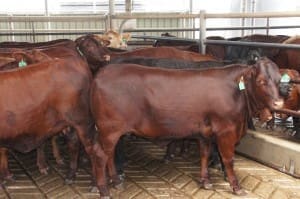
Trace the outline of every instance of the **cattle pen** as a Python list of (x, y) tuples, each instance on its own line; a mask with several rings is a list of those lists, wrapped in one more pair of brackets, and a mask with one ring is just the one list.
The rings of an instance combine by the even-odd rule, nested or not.
[[(25, 59), (25, 66), (32, 64), (26, 58), (31, 58), (33, 64), (39, 64), (40, 54), (48, 62), (53, 61), (52, 53), (56, 59), (70, 54), (69, 45), (76, 50), (76, 60), (81, 55), (94, 74), (94, 67), (100, 63), (91, 65), (88, 56), (81, 46), (93, 35), (104, 35), (112, 29), (120, 35), (130, 33), (131, 39), (126, 43), (127, 49), (116, 50), (107, 57), (101, 57), (101, 67), (115, 57), (118, 51), (123, 51), (119, 54), (155, 46), (169, 46), (185, 51), (190, 50), (197, 54), (213, 56), (214, 63), (255, 65), (260, 58), (266, 56), (282, 69), (292, 69), (300, 73), (300, 45), (298, 40), (300, 32), (300, 3), (296, 10), (282, 11), (264, 11), (263, 5), (254, 0), (244, 0), (239, 2), (239, 8), (231, 11), (216, 12), (195, 8), (196, 4), (193, 0), (189, 0), (189, 7), (184, 11), (144, 12), (143, 1), (126, 0), (122, 1), (113, 0), (103, 1), (60, 1), (60, 10), (51, 11), (51, 0), (44, 0), (42, 12), (32, 13), (20, 12), (0, 13), (0, 70), (6, 70), (7, 59), (14, 59), (19, 67)], [(300, 75), (294, 75), (281, 71), (282, 77), (289, 74), (288, 93), (298, 104), (292, 107), (283, 107), (294, 112), (291, 116), (269, 111), (273, 120), (261, 121), (262, 114), (251, 119), (255, 129), (249, 127), (246, 134), (235, 148), (234, 169), (241, 188), (245, 190), (246, 196), (239, 196), (233, 193), (222, 163), (216, 164), (209, 168), (210, 179), (212, 187), (207, 188), (199, 175), (201, 162), (198, 142), (192, 139), (184, 149), (184, 144), (177, 144), (170, 159), (166, 159), (170, 149), (168, 144), (159, 140), (128, 134), (122, 136), (123, 174), (119, 176), (123, 183), (121, 188), (114, 185), (113, 177), (107, 181), (111, 197), (101, 195), (101, 199), (112, 198), (129, 199), (147, 198), (151, 199), (172, 198), (257, 198), (276, 199), (286, 198), (291, 199), (300, 198), (300, 118), (298, 113), (300, 105)], [(92, 162), (82, 148), (79, 153), (78, 167), (75, 178), (69, 181), (69, 174), (74, 156), (70, 152), (78, 153), (71, 145), (76, 138), (66, 136), (72, 127), (64, 126), (63, 133), (57, 135), (58, 153), (52, 148), (53, 140), (47, 135), (47, 140), (44, 145), (47, 169), (42, 175), (36, 150), (26, 153), (8, 148), (8, 165), (14, 177), (1, 176), (7, 165), (4, 153), (0, 147), (0, 177), (1, 181), (0, 198), (99, 198), (99, 191), (93, 186), (97, 180), (95, 173), (96, 161)], [(34, 46), (62, 39), (72, 43), (61, 43), (66, 46), (60, 56), (58, 51), (48, 53), (47, 48)], [(0, 104), (0, 118), (8, 124), (14, 119), (4, 105)], [(72, 9), (86, 8), (92, 9), (74, 14)], [(289, 98), (280, 92), (282, 78), (277, 90), (287, 102)], [(60, 154), (62, 163), (58, 164), (56, 153)], [(6, 93), (0, 92), (3, 97), (0, 103), (4, 103)], [(155, 113), (151, 110), (147, 113), (154, 118)], [(27, 55), (19, 60), (18, 53)], [(223, 99), (217, 99), (216, 103), (221, 104)], [(264, 39), (276, 37), (276, 41)], [(119, 104), (125, 103), (119, 96)], [(150, 110), (147, 104), (142, 110)], [(111, 171), (108, 163), (107, 175)], [(170, 96), (166, 96), (163, 100), (169, 100)], [(279, 56), (285, 56), (282, 62)], [(13, 51), (15, 47), (22, 50)], [(284, 68), (283, 64), (291, 64)], [(207, 53), (213, 48), (212, 54)], [(99, 144), (102, 148), (106, 143)], [(102, 125), (95, 125), (96, 129)], [(115, 154), (120, 153), (117, 148)], [(215, 56), (215, 51), (220, 57)], [(6, 117), (2, 119), (2, 113)], [(105, 6), (105, 11), (101, 10)]]

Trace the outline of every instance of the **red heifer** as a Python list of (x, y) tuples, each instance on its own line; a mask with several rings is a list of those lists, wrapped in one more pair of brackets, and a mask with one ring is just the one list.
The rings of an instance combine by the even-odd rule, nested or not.
[[(0, 146), (13, 149), (22, 152), (28, 152), (36, 148), (48, 138), (58, 133), (69, 126), (75, 129), (80, 139), (91, 159), (93, 172), (97, 180), (99, 178), (99, 173), (100, 163), (104, 161), (98, 158), (103, 157), (102, 151), (99, 144), (94, 141), (94, 130), (93, 132), (94, 123), (90, 113), (89, 102), (89, 93), (92, 76), (87, 66), (82, 64), (75, 59), (57, 59), (55, 60), (32, 65), (18, 70), (4, 71), (0, 73), (0, 91), (6, 94), (0, 96)], [(22, 98), (22, 102), (18, 101)]]
[(248, 119), (255, 110), (267, 107), (271, 109), (281, 107), (284, 101), (279, 97), (277, 85), (281, 77), (277, 66), (265, 57), (251, 67), (243, 65), (234, 65), (219, 69), (197, 70), (176, 70), (144, 67), (139, 65), (130, 64), (110, 65), (99, 71), (93, 81), (91, 92), (91, 107), (99, 132), (99, 140), (102, 144), (105, 153), (104, 160), (108, 157), (107, 162), (102, 162), (101, 179), (99, 186), (101, 195), (108, 197), (109, 193), (106, 183), (106, 165), (115, 185), (119, 185), (120, 181), (116, 177), (116, 172), (113, 160), (115, 146), (119, 138), (127, 132), (141, 136), (160, 139), (192, 137), (199, 139), (201, 150), (201, 181), (205, 188), (211, 188), (208, 172), (208, 158), (212, 140), (215, 139), (227, 173), (229, 182), (234, 192), (239, 195), (244, 193), (239, 184), (233, 169), (233, 162), (235, 146), (246, 132)]

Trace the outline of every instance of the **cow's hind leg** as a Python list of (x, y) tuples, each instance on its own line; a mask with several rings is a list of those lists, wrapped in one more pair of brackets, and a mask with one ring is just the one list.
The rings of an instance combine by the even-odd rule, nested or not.
[(168, 143), (167, 147), (166, 154), (164, 157), (164, 159), (163, 159), (165, 163), (168, 163), (175, 158), (176, 149), (177, 143), (179, 141), (175, 140), (173, 140), (169, 143)]
[(57, 137), (56, 135), (51, 138), (52, 152), (57, 164), (59, 165), (57, 166), (63, 166), (64, 164), (63, 158), (61, 157), (59, 149), (57, 142), (58, 135)]
[(8, 165), (8, 150), (6, 148), (2, 148), (1, 146), (0, 151), (0, 180), (2, 185), (6, 180), (11, 181), (15, 180), (14, 179), (14, 177), (9, 170)]
[(49, 167), (46, 160), (45, 151), (45, 143), (41, 144), (37, 149), (37, 165), (41, 174), (47, 175), (48, 173)]
[(208, 168), (209, 158), (211, 150), (211, 141), (208, 139), (200, 138), (198, 139), (199, 141), (200, 155), (201, 155), (200, 159), (201, 163), (200, 182), (206, 190), (207, 189), (212, 189), (212, 185), (209, 178)]
[[(103, 139), (103, 136), (101, 139), (103, 147), (108, 158), (107, 166), (108, 166), (109, 175), (110, 175), (113, 186), (118, 189), (122, 189), (123, 187), (122, 179), (120, 177), (117, 173), (114, 159), (115, 155), (116, 148), (117, 142), (119, 141), (120, 137), (118, 136), (122, 134), (120, 133), (109, 133), (108, 136)], [(122, 149), (118, 149), (118, 151), (120, 150), (124, 150)]]
[(78, 166), (79, 149), (80, 145), (78, 137), (74, 131), (74, 129), (72, 129), (72, 130), (65, 134), (65, 136), (67, 143), (69, 152), (70, 160), (70, 167), (66, 177), (65, 183), (68, 184), (72, 184), (75, 177)]
[(110, 198), (110, 194), (109, 191), (106, 181), (106, 173), (107, 157), (102, 148), (98, 142), (95, 142), (95, 134), (96, 132), (94, 128), (94, 125), (84, 126), (73, 125), (82, 144), (83, 145), (86, 152), (90, 158), (92, 166), (93, 176), (95, 177), (97, 185), (98, 188), (101, 196), (101, 199), (105, 199)]
[(222, 160), (223, 164), (224, 164), (228, 180), (232, 188), (234, 193), (237, 195), (245, 195), (246, 193), (240, 186), (239, 184), (236, 176), (233, 169), (234, 153), (236, 140), (235, 136), (237, 135), (233, 132), (227, 132), (229, 133), (224, 133), (221, 135), (217, 136), (217, 143), (218, 147)]

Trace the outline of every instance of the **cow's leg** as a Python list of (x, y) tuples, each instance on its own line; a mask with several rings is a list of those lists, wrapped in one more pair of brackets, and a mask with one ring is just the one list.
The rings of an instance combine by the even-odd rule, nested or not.
[(208, 166), (209, 158), (211, 150), (211, 141), (208, 139), (203, 139), (201, 138), (197, 140), (199, 140), (200, 156), (201, 165), (200, 180), (202, 184), (205, 189), (212, 189), (212, 185), (210, 182), (208, 170)]
[(174, 140), (170, 142), (167, 146), (166, 155), (164, 157), (164, 161), (165, 163), (169, 163), (173, 158), (174, 160), (176, 150), (177, 140)]
[[(120, 137), (116, 135), (121, 135), (121, 133), (112, 133), (108, 136), (104, 138), (102, 143), (103, 145), (103, 149), (104, 149), (106, 154), (108, 157), (108, 161), (107, 163), (109, 175), (110, 175), (112, 183), (115, 188), (122, 188), (123, 186), (122, 181), (116, 171), (115, 163), (114, 159), (115, 155), (115, 148)], [(102, 139), (101, 140), (102, 142)]]
[(9, 170), (8, 165), (8, 156), (7, 151), (9, 151), (5, 148), (2, 148), (1, 146), (0, 151), (0, 179), (2, 184), (5, 180), (10, 180), (8, 181), (14, 180), (13, 175)]
[(300, 119), (296, 117), (293, 117), (293, 121), (294, 129), (293, 129), (295, 132), (293, 136), (298, 139), (300, 138)]
[(218, 168), (220, 163), (219, 158), (220, 158), (219, 153), (217, 147), (215, 143), (212, 143), (210, 159), (209, 164), (210, 167)]
[(59, 149), (57, 142), (57, 140), (58, 136), (53, 136), (51, 139), (52, 150), (54, 158), (55, 158), (56, 162), (59, 166), (63, 166), (64, 164), (63, 158), (61, 157)]
[(45, 147), (45, 143), (41, 144), (37, 149), (37, 165), (41, 174), (47, 175), (48, 173), (49, 168), (47, 162), (46, 163), (46, 158), (44, 149)]
[(90, 158), (92, 167), (93, 175), (95, 177), (97, 185), (98, 188), (102, 199), (110, 198), (110, 195), (108, 187), (106, 181), (106, 174), (107, 156), (104, 152), (101, 146), (98, 142), (95, 142), (95, 134), (96, 132), (94, 128), (94, 125), (90, 125), (90, 128), (83, 126), (79, 126), (73, 125), (82, 144), (83, 145), (86, 152)]
[(221, 135), (217, 136), (217, 144), (222, 160), (223, 164), (224, 164), (228, 180), (232, 188), (234, 193), (237, 195), (244, 195), (246, 194), (244, 190), (242, 189), (241, 188), (239, 184), (236, 176), (233, 169), (234, 153), (236, 140), (235, 136), (236, 136), (235, 132), (226, 132), (228, 133), (224, 133)]
[(188, 157), (189, 147), (190, 149), (190, 144), (192, 140), (190, 139), (183, 139), (181, 143), (181, 148), (180, 153), (182, 156), (187, 158)]
[(78, 137), (74, 131), (74, 129), (72, 129), (72, 130), (66, 133), (65, 136), (67, 143), (69, 152), (70, 160), (70, 166), (68, 174), (67, 172), (66, 181), (65, 179), (66, 184), (72, 184), (75, 177), (78, 166), (78, 161), (80, 145)]
[(124, 152), (124, 139), (122, 136), (117, 143), (115, 150), (115, 157), (114, 159), (116, 167), (117, 173), (119, 176), (119, 177), (123, 178), (124, 172), (125, 153)]

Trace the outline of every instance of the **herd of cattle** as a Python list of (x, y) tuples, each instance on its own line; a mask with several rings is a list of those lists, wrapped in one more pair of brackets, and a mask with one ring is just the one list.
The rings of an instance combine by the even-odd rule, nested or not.
[[(7, 149), (28, 152), (37, 148), (37, 164), (42, 174), (47, 172), (48, 168), (43, 151), (43, 143), (62, 131), (66, 138), (70, 155), (70, 168), (66, 177), (66, 182), (71, 183), (75, 176), (78, 160), (80, 142), (89, 157), (92, 167), (93, 176), (102, 198), (110, 198), (108, 182), (114, 187), (121, 187), (122, 181), (116, 169), (120, 163), (115, 161), (115, 156), (122, 155), (122, 147), (116, 145), (122, 136), (129, 133), (144, 137), (169, 141), (182, 138), (192, 138), (198, 142), (201, 156), (200, 182), (205, 189), (212, 189), (208, 172), (209, 156), (214, 144), (217, 148), (229, 182), (235, 194), (240, 195), (245, 193), (240, 187), (233, 169), (233, 160), (235, 147), (245, 133), (252, 118), (258, 116), (265, 122), (273, 119), (273, 111), (298, 115), (300, 88), (295, 84), (280, 92), (279, 87), (282, 75), (288, 73), (291, 79), (298, 80), (300, 68), (300, 56), (296, 50), (262, 49), (208, 45), (206, 55), (188, 51), (194, 47), (177, 45), (170, 47), (163, 43), (155, 42), (161, 47), (151, 47), (122, 52), (117, 52), (107, 47), (113, 38), (111, 33), (105, 36), (87, 35), (78, 38), (74, 41), (65, 39), (39, 43), (15, 42), (0, 42), (0, 89), (1, 93), (0, 104), (0, 171), (1, 181), (12, 179), (12, 175), (8, 168)], [(239, 39), (248, 41), (252, 39), (256, 41), (296, 43), (300, 41), (297, 37), (289, 38), (280, 36), (253, 35)], [(60, 165), (62, 161), (56, 146), (54, 152), (57, 161)], [(115, 44), (122, 47), (124, 41), (120, 36)], [(229, 63), (226, 59), (230, 59), (231, 65), (225, 66)]]

